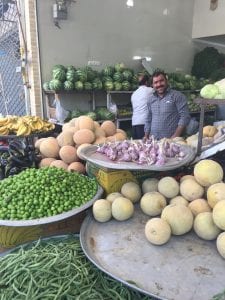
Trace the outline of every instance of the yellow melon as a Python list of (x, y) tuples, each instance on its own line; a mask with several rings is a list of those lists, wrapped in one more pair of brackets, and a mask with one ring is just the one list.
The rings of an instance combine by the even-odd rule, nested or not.
[(163, 177), (163, 178), (159, 180), (158, 185), (158, 191), (167, 198), (173, 198), (179, 194), (179, 186), (178, 182), (172, 177), (168, 176), (167, 177)]
[(148, 192), (143, 195), (140, 201), (140, 206), (143, 212), (148, 215), (151, 216), (155, 216), (160, 215), (163, 209), (167, 204), (166, 199), (163, 195), (158, 192)]
[(180, 183), (185, 180), (188, 179), (192, 179), (196, 181), (195, 177), (192, 175), (185, 175), (180, 178)]
[(121, 188), (121, 194), (125, 197), (129, 199), (134, 203), (139, 201), (141, 197), (141, 190), (138, 184), (134, 182), (126, 182), (128, 183), (124, 183)]
[(112, 212), (111, 203), (108, 201), (104, 199), (99, 199), (95, 201), (92, 208), (93, 215), (96, 221), (97, 220), (99, 222), (106, 222), (110, 220), (112, 216)]
[(181, 196), (177, 196), (175, 197), (171, 199), (170, 198), (169, 204), (182, 204), (186, 206), (188, 206), (189, 203), (190, 202), (183, 197)]
[(116, 220), (120, 221), (124, 221), (128, 219), (133, 216), (134, 210), (134, 206), (132, 202), (128, 199), (124, 197), (117, 197), (112, 203), (112, 215)]
[(177, 235), (181, 235), (186, 233), (190, 231), (192, 227), (193, 223), (193, 215), (189, 208), (187, 206), (180, 204), (168, 204), (163, 210), (161, 216), (161, 218), (168, 222), (171, 228), (172, 234)]
[(194, 176), (198, 183), (203, 186), (207, 186), (206, 187), (211, 185), (222, 181), (223, 177), (223, 170), (219, 163), (218, 163), (215, 161), (208, 159), (204, 159), (206, 160), (202, 160), (197, 163), (194, 168)]
[(201, 212), (203, 213), (199, 213), (195, 218), (193, 227), (196, 234), (201, 238), (205, 240), (215, 240), (221, 231), (215, 224), (213, 221), (212, 213), (210, 212)]
[(152, 218), (146, 223), (145, 228), (145, 235), (148, 241), (153, 244), (156, 245), (162, 245), (168, 242), (171, 236), (171, 229), (168, 223), (164, 220), (160, 218)]
[(195, 180), (191, 179), (185, 179), (187, 180), (183, 180), (180, 185), (180, 193), (186, 200), (191, 201), (195, 200), (196, 199), (201, 198), (204, 194), (204, 188), (198, 183)]
[(225, 230), (225, 200), (221, 200), (214, 206), (213, 211), (213, 220), (214, 222), (220, 229)]
[(115, 199), (119, 197), (123, 197), (123, 195), (121, 193), (117, 192), (113, 192), (109, 194), (108, 194), (106, 198), (106, 200), (110, 201), (112, 203)]
[(211, 208), (208, 204), (208, 203), (205, 199), (201, 198), (197, 199), (196, 199), (189, 203), (188, 208), (189, 206), (189, 208), (192, 212), (194, 216), (196, 216), (200, 213), (205, 212), (211, 212)]
[(218, 202), (221, 200), (225, 199), (225, 183), (221, 182), (222, 183), (216, 183), (210, 186), (207, 190), (207, 199), (209, 206), (213, 208), (216, 204)]
[(142, 190), (143, 194), (147, 193), (148, 192), (158, 191), (158, 183), (160, 181), (156, 178), (148, 178), (144, 180), (142, 184)]
[(221, 256), (225, 259), (225, 232), (223, 232), (219, 234), (217, 238), (216, 245), (218, 251)]

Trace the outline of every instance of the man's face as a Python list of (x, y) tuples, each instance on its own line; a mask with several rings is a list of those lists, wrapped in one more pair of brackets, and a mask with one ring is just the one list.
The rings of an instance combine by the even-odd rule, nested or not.
[(163, 95), (168, 86), (167, 81), (163, 75), (158, 75), (160, 76), (153, 77), (152, 85), (153, 87), (159, 95)]

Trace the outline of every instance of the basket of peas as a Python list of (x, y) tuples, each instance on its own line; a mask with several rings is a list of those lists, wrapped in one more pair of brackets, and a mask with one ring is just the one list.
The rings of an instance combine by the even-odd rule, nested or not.
[(40, 168), (42, 169), (29, 168), (14, 176), (11, 176), (1, 181), (0, 182), (0, 226), (30, 226), (49, 223), (59, 221), (75, 215), (90, 207), (96, 199), (100, 198), (103, 193), (103, 189), (98, 184), (96, 180), (75, 172), (68, 172), (62, 169), (53, 167)]

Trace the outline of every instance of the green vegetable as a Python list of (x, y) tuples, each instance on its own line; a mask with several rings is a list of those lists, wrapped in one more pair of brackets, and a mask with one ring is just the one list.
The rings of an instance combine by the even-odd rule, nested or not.
[(53, 167), (49, 167), (47, 168), (35, 169), (33, 168), (23, 171), (17, 175), (5, 179), (0, 182), (0, 219), (21, 220), (34, 219), (51, 216), (79, 207), (93, 198), (97, 191), (97, 184), (95, 180), (79, 174), (75, 172), (68, 172), (64, 170)]
[(221, 67), (221, 56), (217, 49), (213, 47), (206, 47), (201, 51), (197, 53), (194, 57), (194, 60), (192, 68), (192, 74), (199, 78), (203, 77), (204, 78), (209, 78), (212, 73), (216, 70)]
[(21, 247), (15, 252), (13, 252), (0, 259), (0, 282), (1, 300), (17, 299), (48, 300), (70, 300), (74, 299), (79, 300), (85, 300), (89, 299), (94, 300), (150, 300), (151, 298), (128, 288), (121, 283), (110, 277), (99, 270), (90, 262), (86, 258), (80, 246), (78, 238), (73, 237), (67, 238), (46, 240), (37, 242), (31, 247)]
[(216, 85), (212, 84), (208, 84), (206, 85), (201, 89), (200, 93), (201, 97), (208, 99), (212, 99), (216, 97), (215, 96), (219, 93), (219, 89)]

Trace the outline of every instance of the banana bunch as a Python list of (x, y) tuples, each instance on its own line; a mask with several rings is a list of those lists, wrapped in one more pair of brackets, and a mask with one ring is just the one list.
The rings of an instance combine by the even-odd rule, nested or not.
[(4, 135), (15, 134), (18, 136), (27, 136), (33, 133), (38, 132), (46, 132), (54, 129), (55, 125), (49, 122), (44, 120), (37, 116), (21, 116), (23, 117), (15, 116), (7, 116), (9, 117), (0, 118), (0, 135)]
[(42, 230), (41, 226), (36, 226), (20, 227), (16, 227), (0, 226), (0, 245), (5, 248), (15, 247), (16, 245), (24, 243), (33, 240), (39, 239), (42, 234)]

